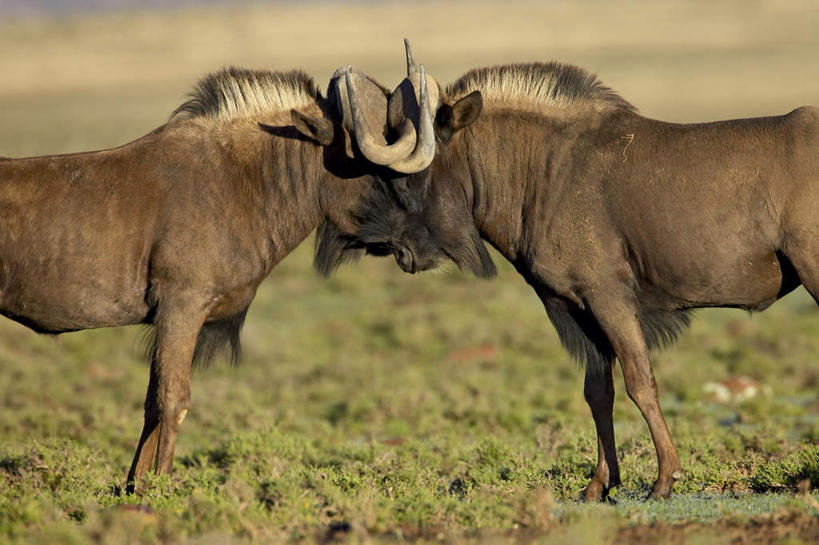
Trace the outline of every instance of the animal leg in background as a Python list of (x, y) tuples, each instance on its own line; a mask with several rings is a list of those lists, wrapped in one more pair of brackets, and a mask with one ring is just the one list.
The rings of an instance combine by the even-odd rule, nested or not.
[(159, 430), (159, 406), (157, 396), (158, 370), (156, 359), (156, 350), (154, 346), (152, 354), (149, 384), (144, 406), (144, 426), (126, 482), (126, 489), (128, 493), (133, 493), (136, 482), (140, 479), (150, 470), (156, 453)]
[(599, 301), (589, 298), (589, 304), (601, 327), (611, 343), (623, 371), (627, 393), (640, 410), (648, 425), (658, 458), (658, 477), (649, 498), (660, 499), (669, 497), (674, 482), (681, 477), (681, 464), (669, 432), (659, 404), (657, 387), (651, 366), (648, 349), (638, 317), (637, 309), (626, 298), (614, 299), (609, 294)]
[(613, 424), (613, 411), (614, 393), (613, 374), (615, 357), (609, 342), (593, 316), (573, 307), (572, 303), (553, 297), (552, 291), (536, 282), (531, 283), (542, 301), (549, 317), (558, 332), (562, 343), (575, 357), (586, 359), (584, 390), (584, 396), (593, 416), (595, 424), (598, 444), (598, 464), (591, 481), (583, 493), (583, 500), (588, 501), (598, 501), (605, 498), (611, 488), (620, 484), (620, 474), (616, 451)]
[(584, 396), (591, 410), (594, 420), (597, 434), (598, 450), (598, 463), (593, 477), (583, 494), (583, 498), (587, 501), (598, 501), (606, 497), (610, 489), (620, 484), (620, 474), (616, 451), (613, 424), (613, 408), (614, 396), (613, 373), (613, 361), (608, 361), (606, 369), (599, 369), (587, 364), (584, 385)]
[(156, 341), (151, 370), (151, 380), (146, 398), (144, 427), (128, 479), (129, 488), (150, 470), (155, 450), (156, 456), (155, 470), (158, 474), (171, 472), (177, 432), (190, 406), (190, 378), (192, 361), (199, 332), (204, 321), (204, 315), (196, 305), (163, 303), (156, 316)]

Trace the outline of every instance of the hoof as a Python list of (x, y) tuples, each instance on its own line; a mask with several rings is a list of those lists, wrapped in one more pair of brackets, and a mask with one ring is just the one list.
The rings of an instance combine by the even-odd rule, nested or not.
[(655, 483), (654, 488), (647, 498), (649, 500), (665, 500), (670, 497), (673, 485), (682, 478), (682, 473), (679, 469), (671, 473), (670, 478), (666, 479), (659, 479)]
[(653, 500), (662, 501), (666, 500), (670, 498), (671, 492), (671, 484), (666, 484), (662, 485), (658, 484), (655, 484), (654, 488), (651, 492), (647, 497), (647, 500)]
[(664, 492), (652, 491), (646, 498), (647, 501), (664, 501), (670, 498), (670, 492)]
[(140, 480), (139, 484), (136, 484), (133, 482), (128, 483), (125, 488), (125, 495), (130, 496), (143, 497), (146, 493), (148, 489), (148, 486), (145, 480)]
[(605, 499), (608, 494), (608, 488), (598, 481), (592, 480), (583, 492), (581, 498), (582, 501), (591, 503), (592, 502), (599, 502)]

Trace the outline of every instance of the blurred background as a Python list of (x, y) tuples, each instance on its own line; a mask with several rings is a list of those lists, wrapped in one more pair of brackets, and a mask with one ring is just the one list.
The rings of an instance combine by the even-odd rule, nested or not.
[(0, 13), (0, 153), (13, 156), (69, 151), (114, 145), (140, 135), (163, 122), (202, 74), (227, 65), (287, 70), (298, 66), (314, 76), (323, 89), (336, 66), (353, 63), (391, 87), (400, 79), (403, 62), (402, 37), (412, 40), (418, 59), (442, 82), (451, 81), (472, 67), (499, 63), (557, 60), (578, 64), (592, 71), (649, 116), (676, 121), (699, 121), (726, 117), (776, 114), (819, 100), (819, 3), (810, 0), (662, 1), (425, 2), (217, 2), (102, 0), (1, 0)]
[[(688, 122), (785, 113), (802, 104), (819, 105), (819, 1), (802, 0), (403, 2), (187, 2), (111, 0), (0, 0), (0, 155), (13, 157), (81, 151), (121, 145), (163, 124), (203, 74), (229, 65), (276, 70), (304, 69), (324, 88), (336, 67), (352, 63), (392, 87), (405, 71), (402, 37), (411, 39), (417, 59), (443, 84), (474, 67), (500, 63), (559, 60), (585, 67), (651, 118)], [(271, 273), (251, 307), (243, 337), (247, 361), (236, 371), (222, 364), (194, 377), (193, 406), (176, 451), (189, 459), (176, 475), (197, 475), (196, 457), (234, 437), (274, 424), (292, 436), (360, 448), (374, 439), (425, 438), (449, 445), (430, 454), (430, 495), (446, 489), (460, 468), (456, 453), (492, 436), (508, 446), (512, 458), (531, 461), (533, 478), (524, 486), (548, 485), (563, 499), (573, 497), (584, 484), (595, 455), (593, 427), (582, 396), (582, 375), (563, 351), (536, 297), (509, 265), (497, 258), (501, 277), (491, 282), (476, 280), (453, 269), (413, 277), (400, 272), (391, 259), (366, 258), (324, 281), (311, 271), (311, 238)], [(819, 437), (819, 311), (802, 289), (753, 319), (738, 311), (701, 311), (679, 345), (654, 357), (662, 401), (685, 464), (694, 464), (706, 441), (713, 441), (714, 472), (707, 464), (678, 489), (696, 491), (748, 487), (756, 466), (772, 456), (784, 456)], [(141, 427), (141, 407), (148, 376), (139, 351), (140, 328), (83, 332), (54, 338), (39, 336), (5, 318), (0, 321), (0, 457), (34, 449), (38, 452), (88, 452), (103, 469), (86, 478), (100, 503), (112, 502), (109, 487), (123, 478)], [(622, 393), (616, 403), (616, 427), (634, 486), (647, 487), (653, 478), (650, 440), (638, 412)], [(755, 398), (743, 402), (731, 392), (739, 377), (750, 380)], [(84, 459), (58, 474), (83, 474)], [(407, 476), (423, 475), (410, 466)]]

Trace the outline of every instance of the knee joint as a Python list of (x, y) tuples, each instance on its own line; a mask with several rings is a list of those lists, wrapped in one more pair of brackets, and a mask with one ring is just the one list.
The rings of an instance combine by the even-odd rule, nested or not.
[(163, 412), (163, 418), (177, 426), (181, 425), (189, 410), (190, 406), (190, 398), (182, 398), (174, 404), (166, 408)]
[(647, 385), (642, 384), (630, 387), (627, 386), (627, 392), (631, 400), (639, 406), (643, 406), (643, 404), (654, 401), (656, 398), (654, 390)]

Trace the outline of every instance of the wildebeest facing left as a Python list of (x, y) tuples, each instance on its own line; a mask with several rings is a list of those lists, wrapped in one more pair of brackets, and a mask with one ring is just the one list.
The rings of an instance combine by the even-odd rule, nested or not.
[[(321, 224), (320, 233), (353, 234), (358, 230), (357, 210), (383, 200), (389, 187), (364, 175), (373, 165), (360, 157), (351, 135), (347, 85), (366, 96), (356, 115), (369, 116), (369, 127), (385, 127), (388, 90), (349, 67), (335, 75), (324, 99), (311, 79), (299, 71), (285, 73), (229, 69), (203, 78), (190, 101), (180, 106), (167, 123), (142, 138), (118, 148), (95, 152), (0, 161), (0, 313), (39, 332), (59, 333), (90, 328), (145, 323), (155, 326), (149, 386), (146, 397), (144, 427), (127, 480), (131, 485), (154, 466), (157, 472), (171, 472), (176, 433), (190, 406), (191, 360), (207, 360), (219, 346), (229, 343), (236, 358), (239, 330), (257, 287), (275, 265)], [(431, 159), (432, 148), (416, 148), (417, 132), (432, 134), (432, 119), (424, 115), (405, 124), (390, 146), (381, 133), (364, 135), (358, 140), (388, 155), (393, 165), (410, 169)]]
[(815, 298), (819, 295), (819, 109), (805, 106), (782, 116), (686, 125), (662, 122), (639, 116), (631, 105), (581, 68), (554, 63), (499, 66), (472, 70), (440, 93), (435, 114), (436, 156), (428, 167), (392, 183), (403, 190), (391, 208), (384, 208), (362, 228), (371, 237), (390, 240), (388, 249), (407, 273), (429, 269), (448, 257), (477, 273), (491, 274), (494, 269), (481, 239), (485, 239), (509, 260), (536, 291), (567, 350), (586, 364), (584, 393), (594, 418), (598, 440), (598, 464), (584, 495), (587, 500), (600, 500), (620, 481), (612, 420), (614, 359), (620, 361), (628, 394), (641, 411), (649, 427), (658, 457), (658, 476), (650, 496), (664, 499), (681, 476), (681, 465), (662, 414), (648, 350), (673, 340), (689, 322), (689, 310), (700, 307), (735, 307), (757, 312), (802, 284)]

